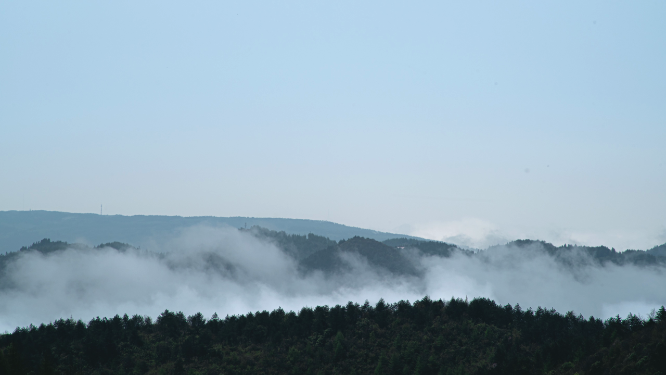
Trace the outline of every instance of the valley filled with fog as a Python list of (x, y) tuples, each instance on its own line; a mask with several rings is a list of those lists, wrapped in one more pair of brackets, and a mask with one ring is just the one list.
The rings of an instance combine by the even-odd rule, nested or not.
[(180, 230), (173, 238), (155, 241), (157, 247), (148, 251), (131, 247), (104, 246), (96, 248), (74, 245), (48, 252), (25, 248), (17, 253), (4, 255), (0, 285), (0, 331), (13, 331), (16, 327), (50, 322), (60, 318), (88, 319), (128, 313), (155, 317), (166, 309), (191, 315), (201, 311), (207, 318), (216, 313), (223, 316), (279, 308), (297, 311), (304, 306), (345, 304), (349, 301), (374, 303), (383, 297), (389, 303), (401, 300), (415, 300), (427, 295), (434, 299), (487, 297), (501, 304), (520, 304), (523, 309), (541, 307), (606, 319), (615, 315), (626, 316), (629, 312), (646, 317), (666, 301), (666, 277), (663, 257), (650, 255), (652, 260), (601, 261), (584, 249), (552, 249), (540, 242), (512, 243), (483, 250), (472, 251), (441, 243), (430, 243), (440, 247), (432, 251), (422, 242), (409, 240), (401, 246), (393, 240), (382, 242), (357, 237), (336, 243), (323, 237), (298, 237), (320, 245), (308, 253), (298, 252), (298, 248), (275, 237), (277, 232), (238, 229), (230, 227), (196, 226)]

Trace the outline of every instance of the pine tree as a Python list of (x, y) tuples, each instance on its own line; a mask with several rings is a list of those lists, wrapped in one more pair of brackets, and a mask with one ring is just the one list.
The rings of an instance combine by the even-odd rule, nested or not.
[(374, 375), (383, 375), (387, 374), (387, 362), (386, 357), (384, 353), (382, 353), (380, 357), (376, 367), (374, 371)]
[(656, 315), (656, 320), (660, 323), (666, 323), (666, 310), (664, 306), (661, 306)]
[(339, 330), (334, 340), (334, 352), (335, 360), (341, 360), (344, 356), (344, 337), (343, 335)]

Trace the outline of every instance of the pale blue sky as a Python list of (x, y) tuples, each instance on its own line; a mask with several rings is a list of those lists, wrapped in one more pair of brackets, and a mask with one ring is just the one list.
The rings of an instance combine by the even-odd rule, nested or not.
[(211, 2), (196, 1), (32, 2), (4, 1), (0, 7), (0, 210), (38, 209), (95, 213), (103, 203), (107, 214), (142, 214), (283, 217), (329, 220), (355, 226), (421, 235), (479, 246), (506, 239), (529, 237), (561, 243), (605, 244), (619, 248), (647, 248), (666, 241), (666, 4), (662, 1), (627, 2), (591, 1), (508, 2)]

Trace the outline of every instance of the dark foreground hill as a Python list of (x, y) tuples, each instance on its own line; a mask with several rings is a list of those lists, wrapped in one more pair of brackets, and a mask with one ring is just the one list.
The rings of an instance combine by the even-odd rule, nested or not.
[(16, 329), (13, 333), (0, 336), (0, 374), (423, 374), (666, 374), (666, 310), (662, 308), (646, 320), (631, 315), (625, 319), (613, 318), (606, 321), (541, 309), (524, 311), (517, 305), (500, 306), (488, 299), (433, 301), (427, 297), (412, 304), (407, 301), (387, 305), (382, 299), (376, 305), (349, 303), (345, 306), (303, 308), (297, 313), (280, 310), (264, 311), (220, 319), (215, 315), (207, 321), (200, 313), (188, 317), (167, 310), (155, 320), (135, 315), (91, 320), (87, 323), (71, 320), (58, 320), (51, 324)]

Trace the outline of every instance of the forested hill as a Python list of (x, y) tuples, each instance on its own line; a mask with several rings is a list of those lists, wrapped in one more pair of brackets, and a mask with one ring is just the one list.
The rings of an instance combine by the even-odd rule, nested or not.
[(115, 242), (106, 243), (93, 247), (78, 243), (69, 243), (62, 241), (52, 241), (46, 238), (36, 242), (29, 246), (22, 246), (19, 251), (0, 253), (0, 287), (4, 287), (4, 276), (7, 271), (6, 267), (11, 266), (11, 262), (17, 259), (23, 252), (37, 252), (45, 255), (60, 252), (69, 249), (84, 251), (93, 251), (101, 249), (110, 248), (119, 251), (126, 251), (130, 249), (137, 250), (138, 249), (128, 244), (115, 241)]
[[(161, 251), (155, 244), (173, 238), (184, 228), (199, 225), (220, 226), (224, 225), (252, 230), (254, 235), (270, 239), (292, 256), (301, 260), (329, 247), (336, 245), (338, 241), (359, 237), (371, 239), (400, 250), (418, 249), (421, 254), (447, 257), (462, 250), (452, 244), (346, 226), (323, 221), (287, 219), (196, 217), (150, 216), (104, 216), (93, 214), (78, 214), (42, 211), (0, 211), (0, 253), (12, 252), (27, 244), (48, 238), (71, 242), (84, 239), (89, 243), (109, 243), (116, 241), (153, 251)], [(521, 240), (487, 249), (491, 251), (509, 248), (545, 251), (565, 263), (575, 255), (583, 253), (601, 263), (632, 264), (643, 265), (666, 264), (666, 243), (646, 251), (634, 250), (618, 252), (603, 246), (593, 247), (567, 245), (558, 247), (542, 241)]]
[(648, 253), (652, 255), (666, 257), (666, 243), (661, 245), (660, 245), (653, 248), (647, 251)]
[(427, 297), (412, 304), (405, 300), (391, 305), (381, 300), (374, 305), (349, 302), (346, 306), (303, 308), (297, 312), (274, 310), (220, 318), (215, 314), (208, 320), (199, 313), (188, 317), (166, 310), (155, 321), (139, 315), (97, 319), (89, 321), (58, 320), (50, 324), (17, 328), (13, 333), (0, 336), (0, 374), (360, 374), (409, 374), (432, 375), (465, 374), (666, 374), (666, 311), (663, 307), (646, 319), (631, 315), (624, 319), (617, 317), (605, 321), (539, 308), (535, 311), (509, 305), (501, 306), (488, 299), (433, 301)]
[(332, 246), (326, 249), (316, 252), (301, 262), (302, 266), (307, 270), (318, 270), (328, 273), (342, 272), (351, 270), (355, 263), (360, 263), (367, 262), (369, 265), (389, 273), (407, 275), (418, 275), (418, 270), (412, 263), (409, 257), (398, 249), (373, 240), (359, 237), (355, 237), (346, 241), (342, 241), (336, 246)]
[(314, 253), (328, 248), (337, 245), (337, 242), (326, 237), (310, 233), (306, 235), (293, 234), (289, 234), (283, 231), (276, 231), (257, 226), (253, 226), (249, 229), (241, 228), (239, 230), (250, 234), (260, 239), (268, 241), (274, 244), (280, 248), (295, 259), (300, 260), (306, 258)]
[(544, 241), (524, 240), (518, 240), (502, 245), (494, 246), (487, 249), (486, 252), (490, 252), (515, 249), (517, 250), (536, 251), (542, 251), (553, 257), (559, 262), (570, 266), (579, 265), (586, 265), (592, 263), (599, 265), (611, 264), (620, 265), (632, 264), (639, 266), (666, 266), (666, 244), (654, 248), (646, 251), (640, 250), (628, 250), (620, 252), (605, 246), (598, 246), (594, 247), (588, 246), (564, 245), (558, 247)]
[(0, 211), (0, 252), (14, 251), (22, 246), (45, 238), (58, 239), (63, 241), (74, 242), (84, 240), (89, 243), (102, 243), (118, 241), (151, 250), (156, 240), (163, 240), (171, 238), (184, 228), (201, 225), (217, 227), (222, 226), (230, 226), (236, 228), (258, 226), (276, 231), (282, 231), (292, 234), (306, 235), (313, 233), (336, 241), (360, 236), (381, 241), (388, 239), (408, 236), (352, 227), (327, 221), (277, 218), (217, 217), (148, 216), (142, 215), (133, 216), (86, 214), (46, 211)]
[[(666, 267), (666, 256), (662, 254), (660, 247), (645, 251), (629, 250), (621, 253), (603, 246), (597, 247), (574, 246), (568, 245), (558, 247), (542, 241), (521, 240), (475, 252), (460, 248), (448, 243), (433, 241), (423, 241), (407, 238), (390, 239), (383, 242), (361, 237), (354, 237), (348, 240), (334, 241), (326, 237), (311, 233), (307, 235), (289, 234), (255, 226), (248, 229), (241, 228), (239, 230), (276, 245), (297, 262), (303, 272), (322, 271), (326, 274), (331, 274), (349, 272), (355, 266), (367, 265), (377, 271), (391, 274), (419, 276), (421, 269), (419, 261), (421, 255), (447, 258), (457, 254), (471, 257), (488, 258), (497, 253), (514, 253), (525, 258), (537, 254), (543, 254), (551, 257), (564, 266), (575, 267), (605, 264)], [(104, 248), (111, 248), (121, 251), (139, 248), (118, 241), (101, 244), (93, 248), (88, 245), (43, 239), (27, 247), (21, 247), (20, 252), (11, 252), (0, 255), (0, 273), (4, 270), (5, 264), (18, 256), (21, 251), (38, 251), (45, 254), (69, 248), (81, 250), (92, 250)]]

